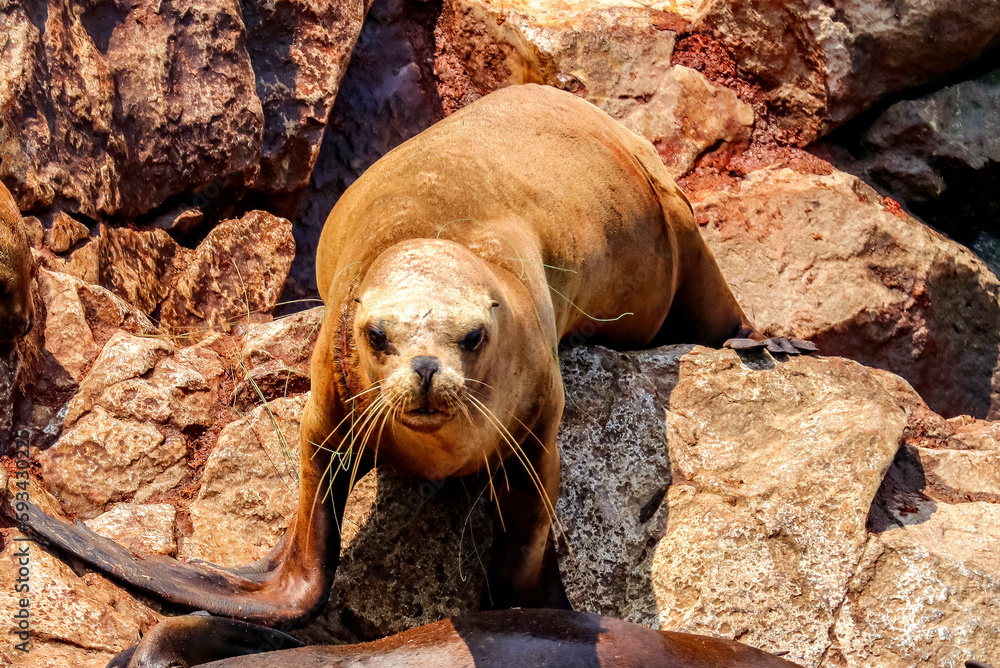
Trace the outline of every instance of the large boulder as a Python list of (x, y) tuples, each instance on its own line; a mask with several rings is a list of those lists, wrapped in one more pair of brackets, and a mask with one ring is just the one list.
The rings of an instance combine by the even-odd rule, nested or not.
[(22, 209), (68, 208), (93, 219), (132, 218), (161, 206), (169, 197), (195, 194), (198, 206), (209, 206), (222, 191), (237, 193), (250, 186), (268, 193), (295, 191), (305, 185), (317, 155), (326, 121), (368, 5), (364, 0), (183, 0), (166, 5), (152, 0), (122, 2), (51, 0), (12, 0), (0, 9), (0, 116), (5, 120), (0, 132), (0, 177), (10, 186)]
[(973, 253), (905, 214), (858, 179), (816, 161), (812, 168), (773, 166), (749, 172), (745, 177), (689, 178), (686, 183), (702, 233), (743, 308), (761, 331), (770, 335), (793, 335), (815, 341), (826, 354), (840, 355), (899, 374), (908, 380), (935, 411), (945, 415), (995, 416), (1000, 408), (997, 396), (998, 347), (1000, 343), (1000, 282)]
[(971, 247), (989, 262), (994, 271), (1000, 271), (1000, 246), (997, 242), (996, 220), (1000, 215), (1000, 202), (992, 195), (1000, 190), (1000, 69), (995, 69), (980, 77), (953, 84), (917, 98), (899, 101), (889, 107), (867, 128), (861, 131), (858, 142), (847, 142), (848, 152), (831, 143), (829, 147), (837, 163), (892, 196), (925, 221)]
[(0, 113), (5, 119), (3, 142), (10, 143), (0, 173), (12, 188), (22, 209), (48, 207), (59, 200), (92, 219), (113, 215), (131, 217), (153, 209), (170, 196), (211, 182), (218, 175), (239, 174), (244, 181), (252, 180), (258, 169), (264, 118), (246, 45), (246, 33), (238, 0), (188, 0), (163, 6), (155, 2), (120, 3), (51, 1), (8, 3), (0, 15), (5, 44), (1, 65), (5, 86), (0, 89)]
[[(638, 3), (616, 0), (582, 3), (549, 3), (538, 0), (446, 0), (438, 28), (438, 65), (445, 96), (460, 105), (502, 85), (527, 81), (542, 82), (578, 92), (650, 139), (670, 146), (666, 161), (683, 164), (688, 153), (713, 145), (709, 138), (728, 143), (739, 137), (744, 112), (712, 84), (670, 66), (670, 62), (690, 64), (711, 79), (739, 91), (744, 101), (759, 104), (758, 129), (783, 142), (805, 145), (891, 94), (933, 82), (944, 74), (959, 70), (1000, 42), (1000, 17), (992, 0), (911, 0), (874, 7), (868, 2), (849, 0), (715, 0), (697, 3), (658, 2)], [(733, 60), (735, 71), (719, 65)], [(691, 123), (677, 123), (687, 113)], [(678, 139), (685, 147), (671, 146)]]
[(627, 2), (569, 3), (555, 4), (525, 0), (446, 0), (436, 31), (437, 49), (436, 69), (447, 110), (454, 110), (491, 91), (510, 84), (543, 83), (575, 92), (653, 143), (673, 176), (684, 174), (704, 151), (748, 141), (754, 120), (753, 110), (730, 89), (713, 83), (691, 68), (670, 64), (677, 33), (686, 21), (663, 11)]

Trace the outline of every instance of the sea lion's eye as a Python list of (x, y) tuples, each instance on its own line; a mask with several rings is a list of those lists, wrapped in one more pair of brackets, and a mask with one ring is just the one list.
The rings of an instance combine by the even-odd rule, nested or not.
[(479, 348), (484, 338), (484, 327), (478, 327), (478, 328), (470, 332), (459, 342), (459, 346), (463, 349), (470, 352)]
[(379, 351), (386, 351), (388, 347), (388, 340), (384, 331), (377, 326), (371, 325), (366, 328), (366, 334), (370, 344), (373, 349)]

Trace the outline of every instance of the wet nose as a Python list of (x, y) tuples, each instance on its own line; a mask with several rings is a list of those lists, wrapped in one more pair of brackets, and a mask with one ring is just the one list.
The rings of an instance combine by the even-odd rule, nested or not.
[(426, 391), (430, 388), (434, 374), (439, 371), (439, 362), (438, 358), (431, 356), (419, 356), (412, 359), (412, 367), (414, 371), (421, 379), (423, 389)]

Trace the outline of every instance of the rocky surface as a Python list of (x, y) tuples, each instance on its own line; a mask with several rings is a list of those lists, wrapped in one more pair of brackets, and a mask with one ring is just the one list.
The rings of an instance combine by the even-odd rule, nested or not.
[[(1000, 500), (996, 470), (1000, 439), (996, 423), (936, 416), (903, 379), (841, 358), (788, 358), (687, 346), (674, 346), (641, 353), (619, 353), (600, 348), (570, 350), (562, 356), (568, 403), (560, 435), (564, 474), (560, 500), (560, 567), (573, 605), (651, 625), (734, 638), (772, 651), (785, 650), (803, 666), (963, 665), (963, 660), (1000, 661), (992, 640), (1000, 630), (1000, 565), (995, 556)], [(374, 638), (477, 606), (491, 536), (488, 502), (478, 481), (407, 484), (380, 470), (361, 481), (348, 508), (343, 559), (330, 605), (300, 636), (316, 643)], [(174, 496), (192, 522), (176, 525), (181, 554), (237, 564), (263, 555), (275, 544), (295, 504), (290, 479), (297, 419), (306, 396), (271, 401), (270, 414), (261, 407), (224, 428), (200, 477), (200, 491), (189, 504)], [(137, 506), (115, 505), (110, 516), (139, 512)], [(63, 615), (61, 639), (80, 623)], [(284, 452), (274, 424), (291, 446)], [(52, 575), (58, 583), (77, 576)]]
[(295, 253), (295, 245), (289, 221), (261, 211), (253, 211), (239, 219), (230, 220), (219, 224), (186, 260), (186, 265), (177, 274), (161, 308), (160, 321), (165, 330), (191, 335), (207, 328), (227, 329), (239, 320), (254, 321), (268, 320), (278, 301)]
[(995, 416), (998, 409), (995, 391), (1000, 335), (1000, 282), (971, 252), (894, 208), (858, 178), (829, 169), (792, 169), (778, 165), (750, 172), (744, 179), (690, 180), (689, 193), (704, 237), (744, 309), (763, 333), (797, 336), (815, 341), (826, 354), (840, 355), (895, 372), (908, 380), (934, 410), (946, 415)]
[(522, 83), (545, 83), (577, 93), (655, 144), (672, 175), (679, 176), (691, 168), (695, 159), (708, 149), (748, 141), (755, 117), (750, 106), (738, 98), (735, 91), (713, 83), (695, 70), (671, 63), (677, 32), (686, 23), (682, 18), (632, 2), (604, 2), (576, 4), (555, 4), (529, 1), (446, 0), (436, 31), (437, 51), (436, 68), (447, 110), (454, 110), (501, 86)]
[(980, 77), (950, 85), (923, 96), (898, 102), (885, 109), (871, 125), (858, 131), (858, 138), (845, 138), (842, 145), (832, 143), (827, 145), (838, 165), (860, 176), (939, 229), (971, 247), (988, 261), (995, 272), (1000, 268), (1000, 246), (997, 242), (994, 222), (1000, 214), (996, 198), (988, 195), (1000, 187), (1000, 69), (994, 69)]
[[(0, 16), (5, 45), (0, 66), (6, 86), (0, 92), (0, 111), (6, 122), (3, 130), (4, 158), (0, 175), (13, 182), (15, 196), (23, 209), (47, 208), (59, 203), (93, 219), (114, 215), (134, 216), (153, 209), (172, 195), (208, 184), (219, 176), (235, 174), (245, 181), (252, 180), (258, 169), (264, 120), (246, 45), (246, 32), (237, 0), (187, 0), (166, 6), (150, 1), (129, 3), (9, 2)], [(199, 76), (204, 70), (214, 73), (211, 77)]]
[(260, 169), (253, 188), (269, 193), (300, 191), (307, 183), (318, 155), (328, 117), (371, 0), (241, 0), (248, 34), (247, 44), (256, 79), (257, 94), (261, 101), (264, 117)]
[(198, 206), (211, 208), (219, 194), (253, 187), (269, 193), (294, 191), (304, 186), (316, 157), (326, 120), (368, 5), (361, 0), (262, 1), (252, 0), (186, 0), (166, 6), (147, 0), (131, 3), (45, 1), (40, 3), (15, 0), (0, 8), (0, 69), (5, 86), (0, 89), (0, 116), (6, 121), (0, 135), (0, 176), (9, 184), (23, 209), (69, 208), (90, 218), (134, 217), (157, 208), (173, 195), (196, 195)]

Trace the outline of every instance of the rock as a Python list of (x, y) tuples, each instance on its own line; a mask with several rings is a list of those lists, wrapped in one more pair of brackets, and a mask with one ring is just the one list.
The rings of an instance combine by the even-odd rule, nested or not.
[(223, 429), (205, 467), (198, 496), (190, 505), (191, 534), (179, 546), (179, 556), (186, 559), (194, 557), (223, 566), (242, 565), (265, 556), (281, 537), (295, 511), (298, 498), (298, 480), (299, 420), (307, 397), (277, 399), (252, 411), (247, 417), (230, 424)]
[(308, 375), (312, 353), (319, 333), (325, 307), (320, 306), (264, 323), (254, 323), (248, 326), (242, 341), (241, 355), (248, 365), (254, 367), (273, 361), (278, 361), (282, 364), (302, 374)]
[(879, 5), (851, 0), (797, 0), (790, 2), (774, 0), (718, 0), (680, 11), (695, 24), (692, 30), (715, 37), (736, 60), (741, 75), (760, 86), (774, 125), (786, 140), (804, 146), (891, 94), (933, 82), (948, 73), (959, 71), (1000, 42), (1000, 14), (991, 0), (904, 0), (900, 3)]
[[(115, 215), (130, 218), (151, 210), (171, 196), (207, 185), (219, 175), (237, 175), (248, 184), (259, 169), (263, 116), (249, 56), (241, 8), (237, 0), (185, 0), (168, 6), (149, 0), (124, 5), (101, 3), (67, 5), (61, 0), (47, 0), (47, 6), (14, 1), (0, 18), (6, 45), (0, 65), (7, 86), (0, 95), (0, 114), (7, 120), (1, 140), (5, 155), (0, 175), (14, 182), (13, 191), (22, 209), (42, 209), (57, 201), (70, 203), (80, 214), (96, 219)], [(213, 72), (211, 77), (199, 76), (199, 72)]]
[(666, 436), (675, 480), (667, 496), (669, 518), (666, 533), (656, 546), (651, 565), (653, 589), (664, 627), (731, 637), (768, 650), (792, 649), (791, 660), (815, 667), (829, 646), (829, 633), (867, 539), (865, 528), (869, 508), (896, 451), (906, 423), (906, 413), (869, 370), (844, 360), (801, 359), (765, 370), (743, 365), (737, 356), (694, 350), (682, 360), (678, 385), (671, 394)]
[[(7, 584), (14, 583), (17, 566), (12, 554), (20, 546), (29, 545), (30, 573), (30, 651), (26, 653), (16, 650), (16, 621), (12, 616), (19, 608), (19, 596), (11, 585), (0, 588), (0, 609), (5, 612), (0, 629), (8, 642), (0, 643), (0, 661), (7, 665), (29, 668), (43, 668), (98, 667), (106, 664), (112, 656), (138, 641), (140, 634), (150, 628), (160, 616), (99, 576), (78, 577), (71, 568), (41, 549), (37, 544), (20, 542), (10, 541), (0, 555), (0, 582)], [(12, 532), (11, 538), (21, 537), (20, 533)]]
[(316, 296), (315, 261), (317, 246), (323, 226), (333, 206), (347, 187), (381, 156), (444, 117), (433, 71), (434, 27), (440, 8), (431, 3), (376, 0), (372, 5), (369, 19), (365, 21), (332, 110), (309, 186), (303, 195), (295, 225), (296, 257), (286, 289), (290, 299)]
[(115, 506), (110, 510), (93, 519), (85, 521), (86, 525), (96, 533), (116, 541), (135, 552), (171, 556), (176, 552), (176, 544), (174, 536), (176, 510), (171, 504), (149, 504), (145, 505), (123, 503)]
[(328, 117), (371, 0), (247, 0), (242, 3), (248, 32), (247, 45), (256, 78), (256, 89), (263, 108), (264, 126), (259, 171), (253, 187), (266, 193), (291, 192), (305, 188), (317, 158)]
[(81, 416), (93, 407), (95, 399), (111, 386), (143, 375), (154, 367), (159, 360), (175, 350), (170, 343), (155, 337), (137, 337), (124, 332), (118, 332), (105, 345), (86, 378), (80, 385), (79, 391), (69, 403), (65, 423), (68, 428)]
[(84, 225), (63, 212), (57, 212), (53, 217), (52, 227), (48, 231), (47, 247), (54, 253), (63, 253), (80, 241), (90, 236), (90, 230)]
[(308, 375), (291, 369), (278, 360), (272, 360), (243, 373), (243, 377), (236, 383), (232, 397), (233, 408), (239, 413), (245, 413), (254, 406), (277, 399), (304, 393), (310, 391), (310, 379)]
[(995, 69), (980, 77), (947, 86), (919, 98), (897, 102), (884, 111), (861, 135), (857, 142), (848, 141), (847, 145), (853, 155), (849, 157), (831, 145), (834, 156), (844, 169), (860, 176), (900, 202), (925, 221), (972, 248), (989, 262), (995, 273), (1000, 269), (1000, 254), (996, 250), (994, 222), (1000, 213), (996, 198), (983, 195), (998, 191), (1000, 179), (1000, 69)]
[(150, 224), (155, 229), (160, 229), (180, 235), (187, 235), (198, 229), (204, 221), (204, 214), (200, 209), (193, 207), (182, 206), (156, 217)]
[(1000, 340), (1000, 282), (966, 249), (889, 206), (865, 183), (844, 173), (807, 173), (771, 166), (749, 173), (744, 180), (723, 179), (703, 188), (694, 182), (689, 189), (702, 234), (747, 314), (764, 334), (802, 337), (816, 343), (824, 354), (841, 355), (899, 374), (910, 382), (934, 411), (947, 416), (966, 414), (983, 417), (997, 414), (997, 350)]
[(100, 350), (86, 317), (86, 313), (78, 292), (83, 282), (60, 273), (38, 270), (38, 286), (46, 305), (47, 316), (44, 323), (37, 323), (35, 327), (44, 326), (46, 350), (75, 384), (83, 379)]
[(187, 473), (185, 439), (176, 435), (166, 436), (153, 425), (117, 419), (98, 406), (81, 416), (51, 447), (37, 454), (43, 477), (53, 492), (71, 512), (81, 517), (92, 518), (100, 514), (107, 503), (128, 498), (135, 503), (141, 503), (176, 486)]
[(226, 329), (239, 320), (252, 322), (266, 320), (276, 305), (295, 252), (290, 222), (261, 211), (252, 211), (241, 218), (221, 222), (191, 254), (185, 267), (177, 273), (161, 309), (161, 326), (180, 333), (198, 334), (200, 330), (212, 328)]
[(179, 246), (164, 230), (158, 229), (141, 232), (125, 228), (114, 228), (102, 225), (100, 230), (99, 261), (99, 276), (100, 284), (148, 315), (153, 314), (169, 293), (171, 280), (175, 272), (182, 270), (189, 252)]
[(637, 355), (622, 355), (603, 348), (578, 348), (562, 354), (563, 377), (567, 398), (559, 436), (559, 446), (562, 462), (562, 481), (556, 511), (561, 521), (559, 551), (564, 585), (574, 608), (608, 614), (655, 627), (660, 623), (655, 603), (651, 594), (648, 564), (651, 549), (667, 527), (667, 508), (662, 502), (672, 480), (670, 459), (664, 440), (663, 410), (678, 379), (679, 359), (690, 347), (668, 347)]
[[(994, 639), (1000, 627), (997, 603), (1000, 599), (997, 526), (1000, 521), (1000, 498), (989, 490), (996, 484), (980, 470), (980, 454), (989, 460), (999, 445), (995, 439), (982, 439), (978, 444), (986, 451), (956, 450), (943, 446), (969, 447), (973, 444), (950, 438), (945, 444), (937, 441), (935, 450), (907, 445), (900, 450), (875, 500), (869, 519), (870, 541), (850, 583), (850, 592), (833, 633), (828, 665), (886, 666), (893, 668), (925, 663), (961, 667), (968, 658), (995, 664), (1000, 658)], [(928, 443), (938, 440), (912, 421), (910, 439)], [(940, 429), (947, 436), (958, 436), (962, 427), (951, 420)], [(956, 480), (961, 491), (949, 485)]]
[(63, 273), (78, 278), (86, 283), (95, 284), (99, 283), (100, 265), (99, 255), (100, 239), (91, 238), (87, 242), (71, 251), (68, 256), (62, 257), (43, 253), (40, 264), (51, 271)]
[(688, 171), (706, 149), (748, 142), (755, 116), (751, 107), (737, 98), (736, 91), (714, 84), (696, 71), (683, 66), (670, 66), (676, 35), (687, 22), (672, 14), (627, 2), (603, 2), (592, 5), (554, 5), (527, 0), (447, 0), (438, 23), (436, 70), (440, 78), (446, 107), (450, 112), (499, 87), (520, 83), (545, 83), (577, 93), (655, 144), (670, 172), (676, 177)]

